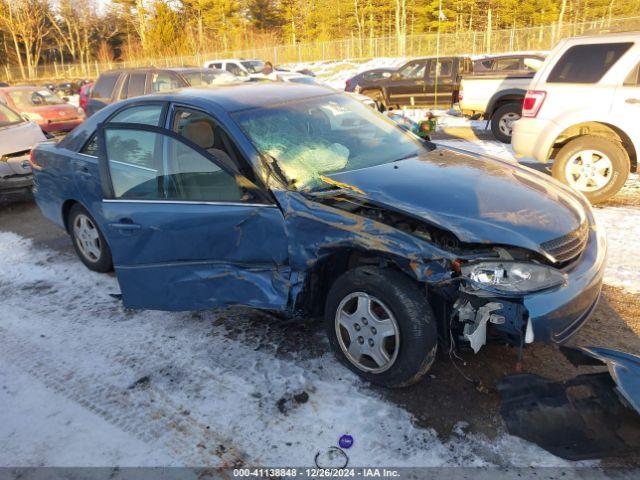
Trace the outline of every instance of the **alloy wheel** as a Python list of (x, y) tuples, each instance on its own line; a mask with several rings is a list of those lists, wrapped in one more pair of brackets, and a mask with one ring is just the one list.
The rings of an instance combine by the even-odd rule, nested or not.
[(75, 240), (79, 250), (86, 259), (91, 262), (96, 262), (100, 259), (102, 252), (102, 248), (99, 234), (97, 228), (93, 222), (87, 215), (79, 214), (74, 218), (73, 228)]
[(400, 346), (400, 337), (398, 325), (392, 313), (383, 302), (374, 296), (363, 292), (354, 292), (345, 297), (338, 306), (335, 317), (335, 331), (341, 350), (349, 361), (360, 370), (373, 373), (380, 373), (386, 371), (393, 365), (397, 358)]
[(611, 180), (613, 173), (613, 166), (609, 157), (603, 153), (597, 150), (583, 150), (573, 155), (566, 164), (565, 171), (565, 176), (569, 185), (575, 189), (584, 192), (591, 192), (602, 189)]
[(512, 134), (513, 124), (522, 117), (518, 114), (513, 112), (509, 112), (500, 117), (498, 125), (500, 131), (505, 135), (510, 137)]

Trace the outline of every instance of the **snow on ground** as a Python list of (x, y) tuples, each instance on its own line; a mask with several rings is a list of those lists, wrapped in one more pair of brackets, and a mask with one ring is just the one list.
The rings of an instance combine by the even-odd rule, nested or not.
[(245, 310), (179, 313), (124, 310), (110, 294), (119, 291), (114, 277), (90, 272), (75, 258), (40, 248), (13, 233), (0, 232), (0, 296), (3, 300), (0, 330), (0, 465), (33, 465), (86, 466), (113, 464), (124, 466), (147, 465), (232, 465), (241, 462), (256, 465), (313, 465), (315, 455), (335, 445), (341, 434), (349, 433), (356, 439), (349, 452), (350, 465), (434, 466), (439, 465), (560, 465), (568, 464), (535, 446), (505, 434), (491, 441), (479, 434), (465, 434), (462, 427), (455, 429), (450, 440), (441, 441), (433, 430), (416, 427), (410, 413), (386, 401), (333, 359), (322, 333), (302, 331), (265, 315), (259, 322)]
[(409, 60), (404, 57), (382, 57), (363, 62), (353, 61), (323, 61), (294, 63), (282, 65), (282, 67), (293, 70), (309, 69), (315, 74), (318, 79), (337, 89), (344, 89), (346, 80), (361, 72), (378, 68), (397, 68), (405, 63)]
[[(640, 241), (640, 208), (632, 207), (608, 207), (604, 208), (595, 208), (594, 211), (598, 224), (604, 226), (607, 234), (608, 250), (608, 258), (604, 281), (609, 285), (621, 287), (633, 293), (640, 293)], [(638, 181), (638, 176), (634, 175), (629, 181)]]

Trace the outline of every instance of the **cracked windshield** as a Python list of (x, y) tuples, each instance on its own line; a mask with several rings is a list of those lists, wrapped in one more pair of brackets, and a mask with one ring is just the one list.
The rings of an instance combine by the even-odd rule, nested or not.
[(359, 102), (338, 95), (311, 99), (264, 109), (244, 111), (234, 116), (261, 154), (273, 159), (292, 187), (299, 190), (310, 191), (329, 188), (330, 184), (322, 180), (323, 175), (375, 166), (419, 155), (429, 148), (429, 144), (423, 142)]

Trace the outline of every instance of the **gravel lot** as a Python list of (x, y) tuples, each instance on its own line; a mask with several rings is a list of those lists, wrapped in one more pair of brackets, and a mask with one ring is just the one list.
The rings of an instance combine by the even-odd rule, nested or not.
[[(42, 217), (30, 198), (0, 204), (0, 343), (0, 465), (239, 465), (244, 464), (313, 465), (315, 454), (325, 452), (344, 432), (354, 435), (355, 443), (349, 454), (352, 465), (574, 466), (506, 433), (498, 412), (499, 398), (494, 389), (494, 382), (515, 369), (516, 351), (502, 346), (486, 346), (477, 355), (467, 354), (455, 364), (443, 354), (422, 383), (404, 390), (384, 390), (365, 384), (334, 361), (320, 328), (313, 320), (291, 323), (270, 315), (244, 309), (183, 313), (125, 311), (109, 294), (119, 291), (114, 276), (91, 273), (76, 259), (67, 236)], [(607, 227), (611, 254), (602, 297), (593, 317), (570, 343), (613, 347), (639, 354), (640, 254), (637, 239), (640, 232), (639, 180), (635, 175), (620, 194), (596, 211), (597, 219)], [(525, 351), (523, 370), (556, 379), (568, 378), (578, 373), (553, 346), (535, 345)], [(496, 155), (510, 155), (509, 149), (484, 137), (484, 132), (458, 127), (440, 133), (438, 139)], [(602, 459), (602, 466), (640, 466), (640, 457)]]

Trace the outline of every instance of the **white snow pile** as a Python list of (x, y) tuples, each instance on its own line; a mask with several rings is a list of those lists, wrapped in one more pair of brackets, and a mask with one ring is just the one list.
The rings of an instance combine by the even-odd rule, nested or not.
[[(621, 287), (632, 293), (640, 293), (640, 241), (640, 208), (634, 207), (608, 207), (604, 208), (595, 208), (594, 213), (598, 224), (604, 226), (607, 234), (608, 252), (607, 266), (604, 281), (609, 285)], [(629, 181), (637, 181), (639, 176), (633, 175)]]
[(30, 241), (12, 233), (0, 232), (0, 296), (2, 303), (0, 327), (0, 465), (121, 466), (170, 465), (313, 465), (316, 453), (328, 450), (346, 432), (356, 439), (349, 452), (350, 465), (437, 466), (441, 465), (564, 466), (569, 464), (520, 439), (504, 435), (490, 441), (482, 435), (465, 434), (463, 428), (455, 428), (449, 441), (441, 441), (433, 430), (418, 428), (409, 412), (386, 401), (334, 360), (320, 331), (289, 324), (262, 314), (239, 309), (180, 313), (124, 310), (109, 294), (119, 292), (114, 277), (90, 272), (75, 258), (34, 246)]
[(294, 63), (282, 65), (284, 68), (296, 71), (307, 69), (311, 70), (319, 80), (321, 80), (331, 86), (340, 90), (344, 89), (346, 81), (361, 72), (378, 68), (398, 68), (409, 60), (404, 57), (381, 57), (371, 60), (362, 62), (342, 60), (344, 61), (328, 61), (306, 62)]

